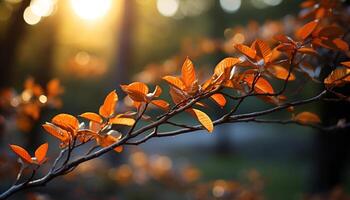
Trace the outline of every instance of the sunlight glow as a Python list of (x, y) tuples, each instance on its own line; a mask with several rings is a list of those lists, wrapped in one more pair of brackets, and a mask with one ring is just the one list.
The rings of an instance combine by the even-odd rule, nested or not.
[(33, 0), (30, 5), (30, 7), (32, 11), (34, 14), (39, 16), (44, 17), (51, 15), (54, 9), (55, 3), (55, 1), (53, 0)]
[(34, 13), (33, 12), (31, 8), (32, 7), (27, 7), (24, 12), (23, 15), (23, 17), (26, 23), (30, 25), (34, 25), (40, 22), (41, 18), (41, 16)]
[(77, 15), (83, 19), (88, 20), (95, 20), (105, 16), (111, 7), (112, 1), (110, 0), (71, 0), (71, 5), (74, 11)]
[(241, 4), (241, 0), (220, 0), (220, 5), (225, 12), (229, 13), (233, 13), (235, 12), (240, 8)]
[(160, 14), (167, 17), (171, 17), (175, 15), (179, 8), (179, 0), (157, 0), (157, 8)]

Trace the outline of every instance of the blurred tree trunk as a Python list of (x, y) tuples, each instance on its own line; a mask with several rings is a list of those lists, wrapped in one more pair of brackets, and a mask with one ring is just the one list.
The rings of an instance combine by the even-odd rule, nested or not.
[(123, 9), (121, 9), (123, 12), (121, 19), (121, 23), (117, 29), (121, 31), (120, 32), (119, 37), (117, 41), (117, 47), (116, 66), (113, 79), (116, 80), (116, 86), (119, 86), (121, 83), (126, 84), (129, 80), (129, 73), (128, 69), (132, 66), (132, 43), (133, 31), (135, 16), (134, 17), (135, 4), (134, 0), (123, 0)]
[[(44, 19), (39, 26), (42, 31), (41, 36), (46, 39), (42, 41), (43, 45), (41, 51), (40, 49), (41, 55), (35, 55), (35, 57), (41, 57), (38, 63), (38, 67), (34, 75), (35, 80), (45, 89), (47, 84), (53, 77), (53, 67), (54, 63), (53, 62), (56, 39), (57, 27), (58, 16), (54, 15)], [(43, 143), (42, 130), (42, 125), (47, 118), (47, 113), (49, 112), (49, 108), (43, 108), (40, 113), (40, 117), (39, 120), (35, 121), (32, 128), (29, 133), (26, 134), (27, 138), (26, 139), (26, 143), (28, 148), (33, 150), (41, 144)]]
[[(25, 32), (25, 27), (26, 25), (23, 19), (23, 13), (25, 9), (29, 6), (31, 0), (24, 0), (19, 3), (18, 7), (14, 9), (12, 13), (8, 23), (8, 27), (5, 28), (5, 32), (3, 37), (0, 42), (0, 93), (4, 89), (11, 87), (13, 84), (14, 73), (17, 48)], [(4, 116), (6, 111), (0, 107), (0, 138), (3, 134), (3, 131), (5, 131)]]
[(13, 11), (11, 16), (9, 19), (9, 23), (3, 38), (2, 38), (0, 50), (0, 90), (4, 88), (12, 86), (13, 82), (13, 75), (16, 56), (18, 46), (20, 42), (24, 35), (26, 25), (23, 19), (23, 13), (25, 9), (29, 6), (31, 0), (24, 0), (19, 3), (17, 8)]

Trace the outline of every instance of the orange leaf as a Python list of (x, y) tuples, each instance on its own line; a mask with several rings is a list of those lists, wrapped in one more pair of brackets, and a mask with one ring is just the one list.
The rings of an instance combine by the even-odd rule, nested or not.
[(74, 133), (79, 127), (79, 122), (77, 118), (71, 115), (67, 114), (58, 114), (52, 119), (52, 123), (57, 126), (72, 133)]
[(272, 52), (271, 49), (267, 43), (261, 40), (257, 39), (252, 45), (252, 47), (256, 52), (258, 55), (264, 59), (265, 63), (268, 63), (270, 60), (272, 56)]
[(256, 51), (245, 45), (241, 44), (236, 44), (234, 47), (241, 53), (245, 55), (246, 56), (251, 59), (255, 59), (256, 55)]
[(11, 148), (13, 152), (15, 152), (24, 162), (31, 163), (33, 162), (29, 153), (23, 148), (17, 145), (10, 145)]
[(68, 144), (69, 140), (70, 140), (70, 136), (67, 131), (64, 130), (59, 128), (56, 126), (50, 123), (45, 123), (47, 124), (42, 125), (45, 130), (50, 134), (55, 137), (59, 139), (62, 143), (67, 144)]
[(104, 117), (107, 118), (114, 114), (116, 107), (116, 103), (118, 100), (118, 96), (115, 90), (114, 90), (108, 94), (105, 99), (103, 104), (100, 106), (99, 110), (99, 114)]
[(317, 51), (312, 48), (304, 47), (300, 48), (298, 50), (299, 54), (300, 53), (314, 55), (318, 55)]
[(135, 101), (142, 102), (146, 101), (146, 95), (148, 94), (149, 90), (147, 85), (141, 82), (135, 82), (128, 85), (121, 85), (122, 90), (128, 94), (131, 99)]
[(349, 45), (343, 40), (339, 38), (336, 38), (332, 41), (335, 46), (339, 49), (343, 51), (348, 51), (349, 49)]
[[(268, 81), (261, 77), (256, 81), (256, 82), (254, 86), (255, 91), (258, 93), (266, 93), (273, 94), (274, 92), (274, 91), (271, 85)], [(248, 74), (245, 78), (244, 80), (247, 82), (250, 87), (252, 87), (254, 79), (254, 75), (250, 74)]]
[(194, 112), (191, 112), (203, 126), (210, 134), (213, 130), (213, 123), (209, 116), (203, 112), (197, 109), (193, 109), (189, 110)]
[[(119, 141), (120, 137), (115, 137), (111, 135), (108, 135), (104, 136), (100, 136), (96, 139), (98, 144), (103, 147), (107, 147)], [(119, 147), (114, 148), (115, 151), (119, 153), (120, 152), (124, 149), (123, 148), (122, 146), (117, 146)]]
[(131, 118), (126, 118), (117, 116), (115, 117), (110, 119), (109, 122), (109, 123), (123, 125), (129, 126), (133, 126), (133, 125), (135, 122), (135, 120)]
[[(269, 69), (268, 69), (270, 73), (274, 75), (275, 77), (279, 79), (286, 80), (288, 76), (289, 72), (288, 70), (281, 66), (277, 65), (272, 65), (274, 66), (269, 66)], [(295, 76), (292, 72), (289, 77), (288, 81), (292, 81), (295, 80)]]
[(86, 112), (82, 114), (81, 113), (80, 117), (87, 119), (91, 121), (93, 121), (97, 123), (102, 123), (103, 120), (100, 115), (97, 114), (92, 112)]
[(216, 66), (214, 70), (214, 74), (218, 76), (219, 76), (224, 73), (225, 73), (225, 70), (229, 69), (227, 68), (231, 68), (235, 65), (240, 62), (240, 59), (231, 57), (226, 57), (228, 58), (225, 58), (219, 62)]
[(320, 118), (316, 114), (309, 112), (302, 112), (298, 114), (293, 118), (294, 120), (304, 124), (311, 123), (319, 123), (321, 122)]
[(317, 20), (313, 20), (315, 21), (312, 21), (306, 24), (302, 27), (296, 32), (297, 37), (302, 38), (300, 39), (304, 40), (314, 31), (317, 26), (319, 21)]
[(172, 76), (164, 76), (162, 79), (169, 83), (171, 85), (181, 90), (184, 90), (185, 89), (185, 85), (180, 78)]
[(157, 99), (159, 100), (152, 100), (151, 103), (160, 108), (166, 111), (169, 110), (169, 103), (163, 100)]
[(344, 67), (350, 68), (350, 61), (345, 61), (347, 62), (341, 62), (341, 65), (346, 66)]
[(175, 104), (179, 104), (180, 103), (186, 99), (186, 96), (178, 89), (174, 87), (171, 87), (169, 92), (171, 97), (172, 97), (172, 99)]
[(38, 164), (42, 164), (46, 159), (46, 156), (48, 148), (48, 143), (45, 143), (43, 144), (37, 148), (35, 152), (35, 156), (37, 160)]
[(224, 96), (224, 95), (217, 93), (212, 95), (209, 97), (221, 107), (224, 107), (226, 104), (226, 100)]
[(196, 76), (194, 66), (191, 60), (187, 57), (184, 63), (183, 64), (181, 74), (181, 78), (186, 87), (187, 88), (191, 88), (192, 84), (196, 81)]

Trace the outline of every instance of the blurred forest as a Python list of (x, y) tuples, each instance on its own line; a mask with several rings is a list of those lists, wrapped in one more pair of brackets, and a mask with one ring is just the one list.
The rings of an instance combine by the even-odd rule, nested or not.
[[(105, 95), (115, 88), (120, 91), (119, 85), (138, 80), (153, 84), (165, 84), (154, 81), (165, 72), (174, 73), (188, 55), (198, 67), (200, 76), (207, 78), (206, 69), (212, 69), (214, 65), (231, 53), (230, 47), (219, 49), (214, 45), (227, 42), (246, 43), (252, 40), (238, 31), (248, 27), (245, 33), (257, 31), (264, 37), (269, 37), (283, 25), (288, 29), (288, 23), (293, 23), (299, 12), (301, 0), (28, 0), (1, 0), (0, 5), (0, 86), (0, 137), (0, 190), (4, 190), (16, 174), (2, 171), (8, 166), (8, 159), (16, 160), (8, 151), (8, 143), (18, 143), (32, 150), (45, 141), (55, 141), (44, 133), (40, 125), (58, 113), (79, 114), (83, 111), (97, 110)], [(121, 154), (110, 154), (84, 164), (72, 173), (50, 183), (48, 187), (25, 191), (12, 199), (203, 199), (207, 195), (214, 199), (262, 199), (281, 200), (303, 199), (314, 192), (322, 192), (341, 184), (341, 189), (335, 191), (335, 196), (342, 190), (350, 192), (348, 153), (348, 146), (343, 144), (346, 153), (338, 158), (342, 161), (341, 167), (332, 169), (339, 173), (334, 180), (322, 180), (315, 167), (317, 160), (317, 131), (293, 125), (247, 124), (223, 125), (215, 129), (214, 134), (187, 134), (171, 138), (158, 138), (137, 147), (128, 148)], [(6, 98), (17, 96), (25, 99), (28, 88), (39, 91), (38, 96), (40, 103), (39, 109), (25, 106), (21, 112), (27, 115), (21, 118), (11, 110), (1, 107)], [(243, 111), (267, 106), (253, 99), (242, 106)], [(322, 105), (313, 105), (308, 108), (320, 114), (324, 113)], [(302, 92), (308, 94), (316, 88), (312, 84)], [(224, 111), (212, 109), (210, 113), (218, 115)], [(125, 109), (126, 100), (120, 102), (120, 109)], [(50, 93), (50, 87), (61, 92), (55, 94)], [(11, 106), (19, 105), (15, 101), (11, 101)], [(319, 180), (319, 185), (315, 184), (315, 179)]]

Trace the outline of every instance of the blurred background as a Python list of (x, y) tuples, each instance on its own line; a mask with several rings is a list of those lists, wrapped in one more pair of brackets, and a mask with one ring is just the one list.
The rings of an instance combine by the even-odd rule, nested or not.
[[(188, 56), (193, 60), (202, 80), (207, 77), (218, 61), (234, 53), (233, 43), (250, 43), (255, 37), (268, 38), (279, 32), (293, 33), (292, 27), (299, 12), (299, 0), (114, 0), (2, 0), (0, 4), (0, 84), (2, 103), (0, 120), (1, 133), (0, 189), (4, 190), (14, 180), (15, 172), (9, 175), (8, 171), (3, 171), (15, 157), (7, 148), (9, 143), (21, 144), (29, 149), (34, 149), (44, 141), (50, 141), (50, 155), (56, 155), (58, 151), (57, 141), (43, 132), (40, 125), (58, 113), (80, 114), (86, 111), (96, 111), (107, 93), (116, 88), (121, 97), (120, 110), (126, 109), (129, 101), (124, 101), (119, 85), (138, 80), (152, 85), (159, 84), (167, 91), (167, 86), (158, 80), (162, 75), (178, 73), (184, 59)], [(154, 139), (137, 147), (128, 147), (121, 155), (113, 153), (83, 165), (71, 174), (50, 183), (47, 187), (24, 192), (12, 199), (152, 199), (232, 199), (229, 195), (235, 194), (237, 199), (301, 199), (311, 192), (325, 190), (330, 186), (315, 186), (314, 180), (320, 176), (315, 171), (315, 154), (319, 153), (315, 147), (317, 132), (311, 129), (292, 125), (228, 124), (216, 128), (213, 134), (198, 132), (168, 138)], [(241, 112), (266, 108), (266, 104), (256, 99), (251, 99), (242, 106)], [(21, 111), (15, 109), (19, 102), (29, 98), (28, 94), (38, 96), (40, 106), (24, 106)], [(345, 167), (334, 183), (342, 183), (346, 192), (350, 190), (349, 170)], [(214, 106), (209, 112), (215, 117), (225, 112)], [(303, 89), (302, 94), (312, 94), (316, 87), (312, 85)], [(319, 105), (306, 108), (320, 114)], [(60, 90), (59, 94), (50, 94), (50, 90)], [(6, 98), (10, 100), (10, 108), (6, 108)], [(23, 112), (31, 117), (25, 117), (21, 116)], [(177, 120), (190, 120), (186, 117)], [(277, 117), (287, 116), (279, 113)]]

